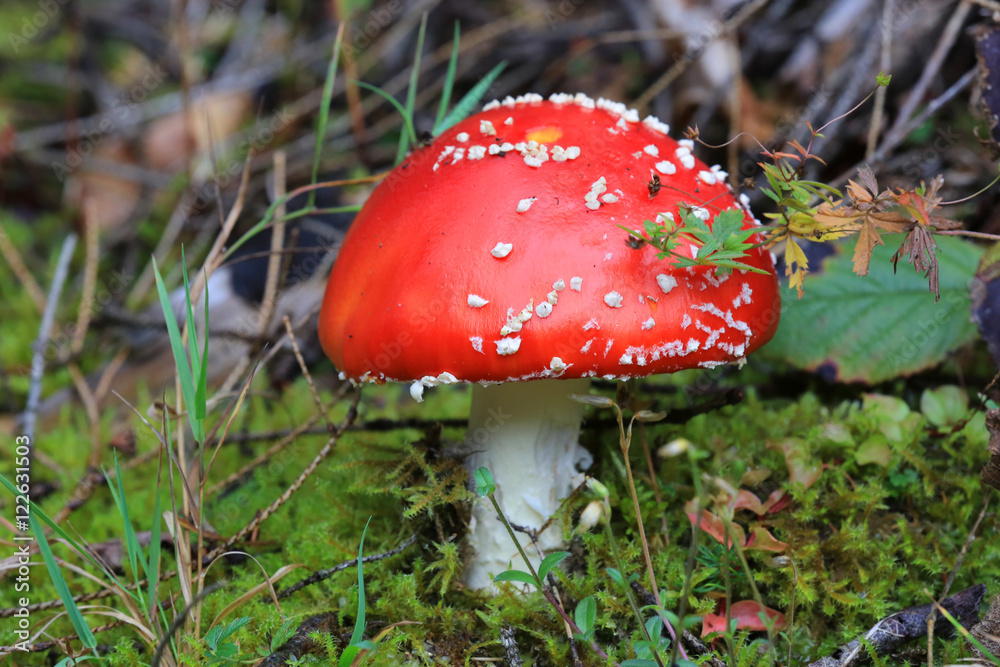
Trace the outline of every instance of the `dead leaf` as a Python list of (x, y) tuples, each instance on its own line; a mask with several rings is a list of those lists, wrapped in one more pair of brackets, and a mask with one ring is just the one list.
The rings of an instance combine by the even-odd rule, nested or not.
[[(729, 609), (729, 615), (731, 619), (736, 621), (736, 630), (761, 631), (767, 631), (767, 626), (761, 618), (762, 614), (773, 620), (773, 626), (778, 629), (785, 624), (785, 616), (777, 611), (760, 605), (754, 600), (745, 600), (733, 604)], [(706, 614), (703, 619), (702, 638), (713, 632), (725, 633), (726, 629), (726, 614), (724, 610), (722, 614)]]
[(893, 264), (895, 269), (901, 256), (909, 255), (909, 262), (918, 272), (922, 272), (929, 282), (929, 289), (935, 296), (935, 303), (940, 299), (939, 276), (937, 253), (937, 245), (929, 228), (922, 225), (916, 225), (908, 233), (900, 247), (892, 257)]
[(859, 234), (858, 240), (856, 244), (853, 257), (854, 267), (854, 273), (860, 276), (864, 276), (868, 275), (871, 258), (875, 247), (884, 244), (873, 222), (866, 219), (862, 225)]

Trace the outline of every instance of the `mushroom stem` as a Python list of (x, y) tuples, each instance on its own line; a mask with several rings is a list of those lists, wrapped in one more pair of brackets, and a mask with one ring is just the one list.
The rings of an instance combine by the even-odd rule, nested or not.
[[(507, 520), (514, 525), (537, 529), (546, 523), (572, 489), (574, 475), (590, 466), (591, 456), (578, 442), (584, 406), (568, 398), (570, 393), (585, 394), (589, 392), (589, 378), (508, 383), (484, 387), (474, 384), (466, 446), (471, 453), (465, 461), (470, 474), (481, 465), (489, 468), (497, 484), (496, 498)], [(474, 590), (492, 586), (490, 576), (511, 568), (523, 569), (516, 549), (490, 503), (478, 500), (473, 506), (469, 539), (474, 554), (465, 571), (465, 583)], [(561, 522), (553, 521), (539, 537), (539, 544), (545, 552), (563, 545)], [(528, 554), (536, 554), (535, 550), (525, 545)]]

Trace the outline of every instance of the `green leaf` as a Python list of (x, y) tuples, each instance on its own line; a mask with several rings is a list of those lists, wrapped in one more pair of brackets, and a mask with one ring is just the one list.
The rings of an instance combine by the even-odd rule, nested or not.
[(561, 551), (548, 554), (541, 562), (538, 568), (538, 574), (539, 578), (544, 580), (553, 567), (566, 558), (570, 556), (570, 552)]
[(218, 650), (221, 644), (237, 633), (240, 629), (248, 624), (252, 621), (252, 617), (238, 617), (227, 624), (215, 626), (206, 633), (205, 641), (209, 648), (214, 651)]
[[(337, 36), (333, 49), (331, 60), (329, 64), (322, 94), (317, 123), (311, 179), (311, 183), (315, 185), (318, 181), (319, 168), (328, 124), (329, 112), (342, 43), (342, 33)], [(310, 190), (308, 196), (307, 210), (315, 207), (315, 190)]]
[(460, 40), (460, 25), (457, 20), (455, 23), (452, 50), (446, 75), (443, 86), (438, 112), (432, 132), (435, 135), (439, 133), (439, 128), (445, 117), (450, 103), (450, 99), (456, 74)]
[(487, 497), (495, 493), (496, 489), (495, 482), (489, 469), (485, 467), (479, 467), (474, 472), (474, 480), (476, 484), (477, 494), (481, 497)]
[[(116, 475), (114, 480), (111, 480), (107, 472), (102, 470), (106, 479), (117, 510), (122, 520), (124, 536), (123, 540), (134, 581), (138, 584), (144, 576), (149, 574), (149, 566), (144, 557), (136, 534), (131, 522), (127, 504), (120, 467), (117, 457), (117, 452), (113, 452)], [(136, 589), (141, 592), (141, 588)]]
[(882, 87), (888, 86), (891, 80), (892, 74), (888, 75), (881, 71), (880, 71), (876, 78), (877, 86)]
[(377, 94), (394, 106), (403, 118), (404, 124), (404, 131), (409, 133), (409, 141), (415, 144), (417, 141), (414, 127), (412, 117), (408, 115), (405, 107), (387, 92), (373, 85), (359, 81), (353, 81), (359, 86)]
[(646, 630), (650, 637), (656, 639), (660, 637), (663, 629), (663, 622), (661, 616), (652, 616), (645, 624)]
[(597, 606), (594, 596), (588, 596), (579, 601), (574, 612), (574, 619), (576, 624), (584, 634), (588, 635), (593, 632), (595, 626)]
[(155, 485), (154, 505), (152, 515), (152, 523), (150, 533), (149, 559), (147, 573), (147, 602), (148, 606), (147, 613), (149, 618), (153, 618), (157, 612), (158, 607), (157, 602), (161, 555), (161, 530), (162, 526), (161, 507), (161, 491), (158, 479)]
[(435, 135), (440, 134), (470, 115), (490, 87), (506, 66), (506, 62), (504, 61), (497, 65), (472, 88), (436, 128)]
[(509, 570), (498, 574), (494, 578), (494, 582), (514, 581), (538, 587), (538, 581), (529, 573), (517, 570)]
[(96, 639), (88, 626), (71, 594), (61, 571), (54, 557), (41, 525), (33, 512), (28, 516), (32, 534), (36, 537), (41, 555), (58, 594), (64, 605), (67, 614), (78, 636), (85, 647), (91, 649), (95, 649), (97, 645)]
[(923, 392), (920, 401), (920, 410), (935, 427), (944, 427), (959, 424), (965, 417), (968, 410), (969, 399), (968, 394), (959, 387), (954, 385), (947, 385), (932, 389), (928, 389)]
[(338, 662), (339, 667), (348, 667), (353, 659), (360, 649), (359, 645), (363, 640), (363, 634), (365, 626), (365, 616), (366, 608), (363, 569), (363, 550), (365, 537), (371, 520), (370, 516), (361, 536), (357, 561), (358, 579), (358, 610), (355, 625), (348, 646), (342, 654)]
[(270, 651), (275, 652), (296, 634), (297, 630), (295, 619), (289, 618), (283, 622), (279, 628), (274, 631), (270, 641)]
[(180, 382), (182, 394), (186, 405), (194, 438), (199, 443), (203, 441), (204, 435), (201, 421), (197, 419), (194, 413), (194, 407), (196, 403), (196, 391), (190, 365), (170, 299), (158, 267), (155, 256), (152, 260), (155, 280), (161, 307), (163, 311), (175, 364)]
[[(425, 38), (427, 19), (427, 15), (425, 11), (422, 15), (418, 33), (415, 56), (411, 67), (411, 71), (405, 106), (405, 118), (413, 118), (422, 54)], [(401, 132), (395, 163), (400, 164), (405, 157), (409, 146), (408, 136)]]
[(636, 658), (627, 660), (621, 663), (621, 667), (657, 667), (657, 663), (655, 661), (648, 659)]
[(605, 570), (612, 579), (616, 583), (620, 586), (625, 586), (625, 582), (623, 577), (620, 571), (615, 568), (610, 568), (610, 567)]
[(853, 243), (837, 245), (838, 253), (823, 260), (820, 270), (810, 274), (805, 296), (800, 301), (791, 290), (782, 290), (781, 322), (774, 339), (758, 353), (761, 357), (787, 362), (796, 367), (814, 370), (822, 366), (838, 381), (875, 383), (910, 374), (937, 365), (953, 350), (976, 339), (976, 328), (970, 321), (970, 284), (982, 250), (956, 237), (937, 236), (941, 300), (936, 304), (924, 278), (907, 265), (901, 265), (894, 276), (890, 257), (903, 240), (900, 235), (887, 235), (886, 245), (875, 248), (869, 276), (862, 278), (852, 274)]

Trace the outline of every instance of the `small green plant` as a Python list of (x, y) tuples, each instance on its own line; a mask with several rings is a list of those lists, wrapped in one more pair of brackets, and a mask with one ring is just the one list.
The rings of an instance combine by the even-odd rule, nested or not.
[(154, 257), (152, 262), (159, 299), (165, 317), (166, 325), (189, 421), (195, 441), (200, 444), (204, 442), (204, 423), (207, 413), (207, 390), (209, 329), (208, 325), (209, 303), (207, 277), (206, 278), (204, 304), (205, 312), (204, 341), (200, 351), (195, 338), (194, 325), (195, 321), (183, 247), (181, 253), (181, 263), (183, 275), (188, 334), (188, 348), (190, 355), (185, 349), (185, 339), (178, 324), (167, 290)]
[(348, 644), (338, 660), (338, 667), (350, 667), (356, 656), (362, 651), (373, 651), (377, 647), (372, 641), (363, 639), (366, 608), (363, 568), (363, 555), (364, 541), (371, 518), (369, 518), (361, 537), (357, 559), (358, 581), (358, 609), (354, 629)]
[[(645, 219), (643, 232), (618, 225), (638, 240), (647, 243), (657, 250), (657, 259), (669, 259), (676, 268), (703, 267), (712, 267), (719, 276), (727, 274), (736, 269), (765, 274), (765, 271), (740, 261), (749, 250), (760, 244), (750, 243), (749, 238), (760, 230), (754, 227), (743, 229), (745, 214), (741, 209), (729, 209), (721, 212), (716, 216), (711, 229), (697, 213), (694, 207), (681, 203), (682, 221), (678, 224), (663, 217), (659, 223)], [(692, 242), (699, 244), (696, 255), (693, 259), (677, 252), (677, 248)]]
[[(489, 499), (530, 572), (509, 570), (496, 576), (493, 581), (517, 581), (535, 586), (557, 612), (575, 635), (582, 635), (586, 634), (568, 614), (545, 584), (544, 579), (553, 567), (568, 556), (568, 552), (556, 552), (544, 558), (537, 571), (529, 560), (495, 497), (496, 483), (489, 469), (481, 467), (474, 470), (474, 479), (478, 495)], [(596, 643), (592, 638), (593, 632), (590, 632), (589, 645), (602, 659), (607, 660), (608, 656)], [(584, 614), (585, 620), (590, 615)], [(594, 615), (596, 619), (596, 605)]]
[(238, 644), (233, 640), (234, 635), (252, 621), (252, 617), (239, 617), (224, 625), (217, 625), (209, 630), (204, 639), (208, 649), (204, 654), (208, 665), (240, 664), (245, 661), (240, 658), (240, 652)]
[(694, 593), (704, 593), (725, 590), (725, 576), (722, 569), (728, 566), (730, 570), (729, 576), (735, 585), (746, 581), (747, 577), (746, 573), (733, 566), (738, 557), (734, 545), (730, 551), (727, 559), (722, 552), (726, 549), (721, 543), (714, 543), (708, 546), (703, 545), (698, 548), (697, 562), (706, 569), (706, 577), (699, 585), (692, 589)]

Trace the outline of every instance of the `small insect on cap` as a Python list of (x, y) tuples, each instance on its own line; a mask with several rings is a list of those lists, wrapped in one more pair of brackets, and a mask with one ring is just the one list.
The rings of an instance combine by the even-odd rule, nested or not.
[[(720, 215), (748, 230), (759, 223), (733, 195), (719, 166), (708, 167), (693, 155), (693, 142), (670, 139), (667, 126), (613, 101), (557, 93), (546, 100), (536, 94), (487, 104), (482, 112), (461, 122), (409, 156), (376, 188), (348, 231), (330, 278), (319, 323), (322, 345), (337, 367), (350, 378), (368, 381), (417, 381), (426, 386), (454, 382), (501, 382), (542, 378), (627, 378), (740, 361), (771, 338), (780, 317), (778, 285), (770, 253), (758, 246), (739, 260), (766, 273), (738, 269), (719, 274), (713, 266), (680, 267), (622, 229), (645, 230), (645, 221), (674, 227), (695, 216), (711, 229)], [(693, 235), (683, 235), (675, 253), (694, 259), (702, 243)]]

